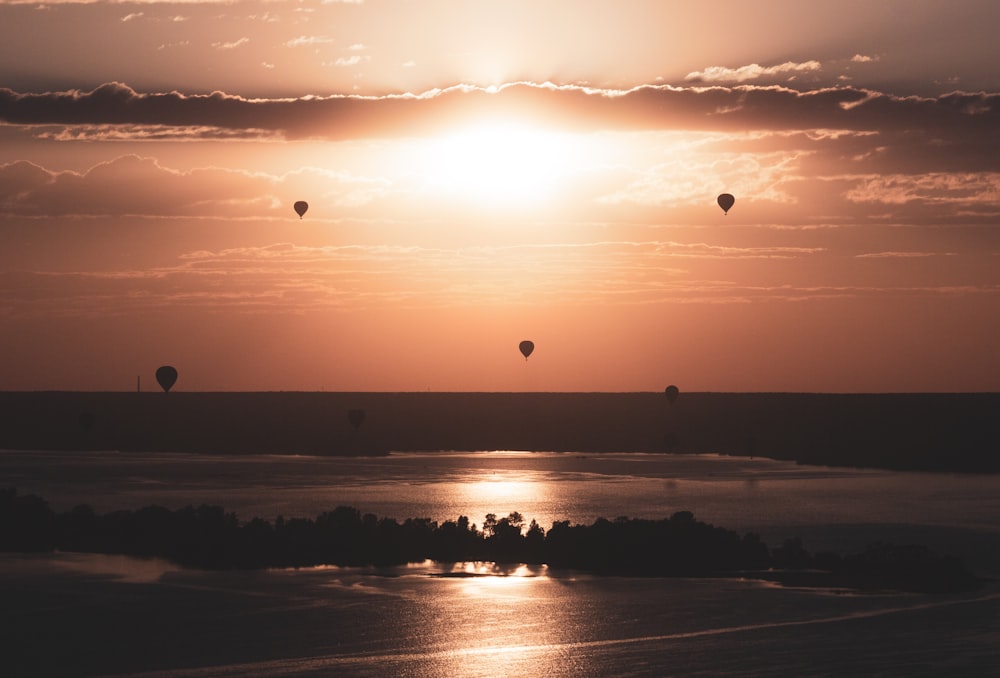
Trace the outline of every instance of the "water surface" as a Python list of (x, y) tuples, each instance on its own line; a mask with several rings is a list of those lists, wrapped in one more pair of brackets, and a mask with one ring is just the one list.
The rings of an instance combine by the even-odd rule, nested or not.
[[(278, 676), (483, 676), (844, 675), (983, 676), (1000, 661), (1000, 593), (995, 584), (976, 594), (941, 596), (785, 588), (752, 580), (593, 577), (579, 572), (549, 572), (544, 566), (500, 568), (487, 564), (420, 564), (396, 568), (324, 568), (230, 572), (185, 570), (161, 561), (67, 553), (40, 555), (0, 555), (0, 599), (4, 600), (5, 675)], [(687, 456), (493, 452), (397, 454), (372, 458), (0, 451), (0, 484), (41, 495), (60, 511), (85, 502), (101, 512), (158, 504), (172, 509), (199, 503), (220, 504), (240, 517), (313, 516), (342, 504), (381, 516), (442, 520), (518, 512), (547, 528), (555, 520), (589, 523), (599, 516), (663, 518), (681, 509), (729, 529), (758, 531), (775, 546), (786, 536), (800, 535), (808, 549), (858, 550), (871, 540), (913, 541), (956, 552), (983, 572), (1000, 572), (1000, 477), (813, 467), (771, 460), (702, 455)]]
[(952, 534), (973, 534), (976, 541), (1000, 538), (1000, 475), (951, 474), (808, 466), (768, 459), (713, 455), (591, 454), (528, 452), (400, 453), (367, 458), (267, 455), (204, 455), (153, 453), (0, 451), (0, 484), (43, 495), (57, 511), (85, 502), (99, 512), (157, 504), (173, 509), (203, 503), (221, 505), (241, 518), (310, 517), (344, 504), (381, 517), (453, 520), (462, 515), (479, 524), (489, 512), (501, 517), (515, 511), (547, 528), (560, 519), (589, 524), (598, 517), (665, 518), (680, 510), (692, 511), (698, 519), (739, 531), (755, 531), (774, 541), (790, 536), (814, 537), (814, 548), (859, 549), (872, 539), (905, 537), (917, 527), (938, 541)]

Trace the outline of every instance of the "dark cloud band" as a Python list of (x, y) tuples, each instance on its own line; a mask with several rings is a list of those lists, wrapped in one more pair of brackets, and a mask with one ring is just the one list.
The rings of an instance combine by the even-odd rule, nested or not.
[(108, 83), (90, 91), (26, 93), (0, 88), (0, 121), (18, 125), (131, 125), (273, 131), (292, 138), (346, 139), (350, 138), (412, 136), (436, 132), (468, 118), (497, 117), (533, 120), (576, 131), (681, 129), (700, 130), (805, 129), (836, 129), (933, 133), (947, 143), (950, 138), (974, 138), (994, 147), (1000, 137), (1000, 93), (953, 93), (934, 98), (904, 97), (848, 87), (800, 91), (778, 86), (696, 87), (644, 86), (622, 91), (546, 84), (518, 83), (495, 89), (460, 86), (418, 94), (389, 95), (377, 97), (345, 95), (283, 99), (251, 99), (219, 92), (208, 94), (140, 93), (121, 83)]

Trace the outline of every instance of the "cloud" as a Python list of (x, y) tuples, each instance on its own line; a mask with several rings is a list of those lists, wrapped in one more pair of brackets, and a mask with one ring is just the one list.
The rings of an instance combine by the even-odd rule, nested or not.
[[(870, 297), (998, 295), (1000, 288), (992, 284), (866, 284), (862, 282), (829, 284), (801, 279), (777, 283), (736, 271), (742, 262), (784, 266), (797, 261), (809, 267), (811, 258), (826, 254), (823, 248), (777, 247), (739, 247), (667, 241), (607, 241), (603, 242), (456, 248), (397, 245), (307, 246), (288, 242), (209, 249), (192, 249), (156, 266), (98, 271), (0, 271), (0, 314), (24, 316), (85, 315), (116, 315), (174, 309), (251, 314), (297, 314), (345, 309), (469, 307), (553, 304), (591, 308), (596, 305), (707, 304), (775, 303)], [(713, 276), (702, 262), (727, 261), (725, 278)], [(903, 256), (888, 252), (860, 256), (864, 258)]]
[(997, 206), (1000, 202), (1000, 173), (925, 173), (921, 174), (904, 174), (880, 175), (861, 178), (855, 187), (846, 192), (846, 199), (857, 202), (874, 202), (897, 205), (920, 203), (956, 204), (975, 203)]
[(387, 186), (383, 180), (354, 175), (348, 172), (306, 167), (283, 176), (207, 166), (182, 172), (163, 166), (154, 158), (129, 154), (101, 163), (83, 172), (52, 171), (26, 161), (0, 165), (0, 213), (24, 215), (56, 215), (79, 216), (117, 215), (214, 218), (219, 217), (290, 217), (291, 211), (290, 184), (313, 195), (322, 196), (328, 208), (356, 208), (367, 204), (385, 193)]
[(335, 62), (335, 66), (352, 66), (361, 63), (367, 59), (367, 57), (363, 57), (359, 55), (353, 55), (349, 57), (338, 57)]
[[(536, 121), (571, 139), (574, 148), (589, 150), (560, 180), (558, 195), (549, 196), (567, 218), (654, 223), (690, 223), (693, 214), (722, 191), (737, 194), (740, 214), (751, 204), (757, 223), (806, 226), (820, 224), (910, 218), (922, 223), (959, 216), (974, 221), (995, 218), (1000, 200), (1000, 94), (954, 93), (934, 98), (900, 97), (849, 87), (800, 92), (780, 87), (646, 87), (624, 90), (520, 84), (497, 88), (455, 87), (416, 95), (311, 97), (260, 100), (225, 94), (140, 93), (118, 82), (94, 89), (28, 94), (0, 88), (0, 116), (8, 134), (53, 142), (110, 141), (128, 142), (316, 139), (342, 141), (377, 138), (392, 139), (408, 161), (326, 173), (310, 169), (301, 193), (360, 218), (399, 218), (406, 213), (439, 214), (459, 203), (456, 196), (429, 195), (419, 160), (433, 152), (433, 141), (415, 137), (453, 131), (464, 120), (501, 118), (510, 123)], [(148, 157), (143, 161), (110, 159), (102, 171), (53, 175), (50, 182), (14, 189), (13, 168), (0, 167), (0, 206), (10, 214), (104, 214), (276, 216), (291, 196), (283, 195), (286, 177), (206, 168), (178, 173)], [(95, 196), (114, 187), (98, 181), (134, 165), (160, 192), (135, 186), (129, 199), (100, 200)], [(635, 153), (635, 161), (600, 160), (598, 143)], [(153, 146), (142, 156), (156, 156)]]
[(796, 199), (786, 191), (785, 183), (801, 177), (801, 151), (784, 149), (752, 152), (737, 148), (735, 143), (732, 150), (678, 149), (669, 162), (622, 174), (617, 182), (607, 181), (616, 188), (601, 195), (596, 202), (600, 204), (612, 205), (624, 203), (662, 207), (700, 201), (705, 193), (704, 177), (711, 176), (717, 186), (725, 186), (743, 195), (753, 195), (755, 200), (779, 203), (793, 203)]
[(710, 67), (702, 71), (691, 72), (684, 79), (690, 82), (743, 82), (765, 78), (816, 72), (822, 69), (821, 63), (814, 60), (803, 62), (787, 62), (778, 65), (765, 67), (755, 63), (735, 68), (716, 66)]
[(227, 42), (215, 42), (211, 43), (212, 47), (219, 50), (232, 50), (243, 46), (249, 43), (250, 39), (246, 37), (242, 37), (235, 41)]
[(284, 138), (275, 130), (249, 129), (242, 130), (211, 127), (156, 125), (96, 125), (62, 126), (39, 126), (32, 131), (32, 139), (64, 142), (83, 141), (208, 141), (252, 139), (257, 141), (272, 140), (278, 141)]
[(286, 42), (285, 45), (293, 48), (311, 46), (322, 44), (331, 44), (335, 42), (333, 38), (326, 36), (309, 36), (303, 35)]
[(940, 151), (954, 141), (971, 142), (995, 150), (1000, 139), (1000, 93), (953, 93), (934, 98), (903, 97), (851, 87), (823, 88), (804, 92), (777, 86), (697, 87), (646, 86), (623, 90), (518, 83), (494, 89), (460, 86), (414, 94), (375, 96), (341, 95), (279, 99), (252, 99), (220, 92), (187, 95), (179, 92), (139, 93), (122, 83), (108, 83), (90, 91), (73, 90), (41, 93), (21, 93), (0, 87), (0, 121), (21, 125), (67, 124), (162, 125), (278, 130), (290, 138), (341, 138), (411, 136), (444, 131), (463, 118), (486, 117), (557, 122), (565, 131), (716, 130), (799, 130), (820, 129), (909, 133), (936, 139)]
[(885, 252), (873, 252), (856, 255), (857, 258), (886, 259), (901, 259), (924, 258), (940, 256), (956, 256), (956, 253), (948, 252), (928, 252), (906, 251), (887, 251)]
[[(822, 251), (815, 248), (775, 247), (731, 247), (697, 243), (609, 241), (605, 242), (447, 248), (406, 245), (305, 246), (286, 242), (183, 252), (172, 262), (146, 268), (59, 272), (0, 272), (0, 312), (21, 315), (115, 315), (180, 307), (230, 312), (295, 314), (326, 309), (382, 307), (387, 304), (414, 308), (548, 303), (590, 305), (608, 302), (632, 304), (704, 301), (728, 303), (767, 295), (775, 290), (732, 280), (716, 280), (687, 276), (682, 263), (704, 260), (757, 260), (805, 258)], [(791, 286), (781, 288), (789, 295)]]

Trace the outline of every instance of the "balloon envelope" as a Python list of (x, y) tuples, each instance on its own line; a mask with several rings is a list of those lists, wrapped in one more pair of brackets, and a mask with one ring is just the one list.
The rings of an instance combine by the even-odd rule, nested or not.
[(171, 366), (162, 366), (157, 369), (155, 374), (157, 382), (165, 392), (169, 391), (176, 381), (178, 374), (176, 369)]
[(308, 203), (304, 201), (298, 201), (294, 203), (293, 207), (295, 211), (301, 219), (308, 209)]
[(677, 386), (673, 385), (669, 385), (665, 390), (666, 398), (667, 396), (668, 401), (672, 404), (676, 401), (679, 395), (679, 390)]
[(733, 195), (727, 193), (723, 193), (718, 196), (717, 201), (719, 205), (724, 211), (724, 213), (728, 213), (728, 210), (731, 209), (735, 202), (735, 199)]
[(529, 340), (525, 340), (520, 342), (519, 347), (520, 352), (524, 356), (526, 360), (530, 356), (534, 349), (534, 343)]
[(364, 410), (358, 409), (353, 409), (348, 411), (348, 419), (354, 429), (357, 430), (361, 426), (365, 419), (366, 414)]

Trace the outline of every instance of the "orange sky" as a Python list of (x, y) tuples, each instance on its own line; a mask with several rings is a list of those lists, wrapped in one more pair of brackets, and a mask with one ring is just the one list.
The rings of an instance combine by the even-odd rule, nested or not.
[[(687, 391), (998, 391), (1000, 381), (1000, 70), (1000, 48), (990, 32), (1000, 18), (1000, 7), (991, 1), (813, 2), (635, 2), (559, 1), (545, 2), (50, 2), (0, 3), (0, 390), (131, 390), (138, 375), (151, 390), (156, 366), (178, 367), (177, 390), (650, 391), (674, 382)], [(715, 203), (721, 191), (737, 196), (728, 216)], [(536, 342), (527, 363), (516, 349), (522, 338)], [(297, 199), (311, 204), (301, 221), (291, 208)]]

